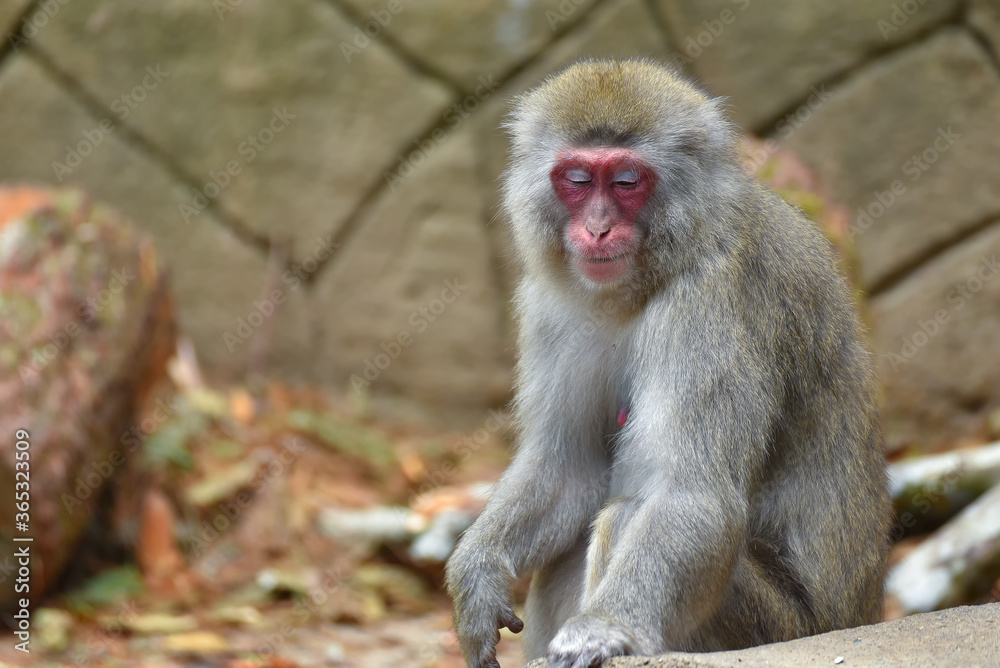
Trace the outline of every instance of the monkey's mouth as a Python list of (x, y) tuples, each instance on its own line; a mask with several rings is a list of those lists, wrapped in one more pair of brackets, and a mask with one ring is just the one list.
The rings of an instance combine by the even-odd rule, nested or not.
[(609, 257), (577, 257), (575, 263), (579, 271), (589, 280), (601, 284), (606, 284), (616, 282), (628, 271), (632, 264), (630, 256), (626, 254), (621, 254)]

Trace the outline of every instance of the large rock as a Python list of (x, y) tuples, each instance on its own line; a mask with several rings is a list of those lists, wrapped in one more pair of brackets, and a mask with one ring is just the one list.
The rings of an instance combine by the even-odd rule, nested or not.
[[(63, 69), (79, 82), (115, 117), (137, 130), (170, 156), (171, 160), (237, 220), (261, 237), (292, 242), (296, 255), (307, 255), (315, 238), (337, 230), (408, 141), (441, 115), (447, 99), (444, 88), (415, 74), (374, 41), (348, 63), (339, 45), (353, 39), (352, 27), (329, 3), (304, 0), (281, 2), (195, 2), (176, 0), (154, 3), (116, 3), (76, 0), (64, 5), (34, 41)], [(177, 223), (184, 222), (178, 206), (197, 202), (192, 190), (171, 192)], [(214, 180), (229, 183), (216, 191)], [(239, 174), (226, 175), (227, 165)], [(193, 219), (208, 223), (202, 213)]]
[(835, 199), (847, 205), (853, 214), (863, 287), (875, 291), (948, 244), (1000, 213), (1000, 162), (996, 158), (1000, 148), (997, 120), (1000, 116), (1000, 78), (983, 48), (964, 31), (949, 28), (931, 39), (885, 57), (833, 89), (807, 113), (780, 138), (817, 171)]
[(994, 0), (970, 0), (968, 20), (972, 29), (979, 32), (989, 43), (996, 59), (1000, 60), (1000, 5)]
[[(184, 195), (184, 186), (119, 131), (103, 132), (108, 126), (55, 84), (44, 71), (27, 58), (18, 55), (0, 71), (0, 136), (11, 138), (0, 155), (0, 181), (59, 182), (84, 188), (98, 199), (114, 205), (151, 235), (168, 267), (172, 267), (172, 288), (177, 299), (178, 319), (183, 333), (195, 342), (202, 359), (221, 374), (236, 374), (247, 370), (251, 346), (258, 341), (256, 331), (247, 345), (227, 343), (226, 334), (235, 334), (240, 318), (246, 318), (269, 290), (267, 259), (236, 237), (206, 211), (188, 225), (179, 217), (175, 197)], [(269, 345), (276, 370), (294, 378), (309, 373), (315, 351), (309, 307), (304, 289), (293, 290), (277, 312), (280, 317), (267, 321), (275, 328)], [(68, 151), (90, 151), (77, 164)], [(55, 164), (74, 165), (69, 173), (54, 170)], [(100, 141), (88, 150), (89, 137)]]
[[(117, 214), (86, 199), (81, 193), (0, 189), (0, 429), (6, 436), (0, 449), (0, 485), (11, 497), (0, 508), (0, 581), (0, 609), (11, 609), (20, 597), (35, 603), (56, 583), (76, 548), (104, 486), (137, 452), (125, 439), (143, 399), (165, 375), (166, 363), (174, 348), (174, 320), (167, 283), (150, 240), (122, 220)], [(15, 572), (23, 584), (22, 559), (12, 559), (16, 548), (30, 550), (30, 595), (12, 586)], [(13, 542), (29, 536), (32, 542)]]
[[(937, 668), (941, 666), (984, 667), (1000, 665), (1000, 602), (917, 615), (889, 622), (843, 630), (791, 641), (735, 651), (697, 654), (691, 653), (671, 653), (651, 658), (633, 657), (612, 659), (604, 662), (603, 668), (637, 668), (649, 666), (668, 668), (795, 668), (810, 666), (906, 666), (912, 668)], [(543, 659), (529, 664), (530, 668), (542, 668), (547, 665)]]
[(874, 345), (884, 386), (883, 425), (888, 449), (910, 445), (925, 449), (949, 445), (963, 436), (982, 435), (989, 412), (1000, 406), (1000, 290), (1000, 221), (995, 225), (933, 259), (896, 286), (871, 300), (871, 315), (874, 322)]
[[(747, 0), (658, 0), (680, 54), (690, 62), (689, 67), (717, 93), (731, 98), (736, 120), (747, 130), (757, 131), (807, 95), (810, 88), (865, 61), (873, 51), (904, 42), (955, 14), (960, 2), (953, 0), (926, 2), (891, 0), (841, 0), (832, 2), (812, 3), (790, 0), (755, 2)], [(911, 5), (914, 9), (907, 13), (900, 5)]]
[[(29, 34), (34, 34), (36, 30), (45, 27), (42, 25), (46, 12), (39, 8), (30, 15), (26, 17), (32, 26), (26, 28), (22, 19), (22, 15), (29, 4), (31, 4), (31, 0), (5, 0), (0, 6), (0, 32), (3, 36), (4, 46), (19, 46), (20, 42), (18, 35), (23, 28)], [(42, 14), (36, 19), (35, 14)]]
[(457, 3), (452, 0), (425, 0), (419, 3), (408, 0), (346, 0), (358, 13), (353, 17), (356, 27), (377, 36), (384, 33), (404, 45), (419, 60), (424, 61), (468, 91), (474, 90), (481, 75), (504, 76), (508, 71), (540, 50), (558, 33), (579, 21), (596, 4), (594, 0), (512, 0), (508, 2), (494, 2), (478, 1)]
[(479, 407), (503, 403), (509, 390), (511, 354), (502, 348), (502, 302), (483, 213), (483, 193), (478, 180), (471, 134), (467, 128), (441, 135), (406, 155), (406, 164), (393, 172), (391, 189), (374, 207), (344, 250), (343, 259), (319, 277), (315, 297), (324, 305), (319, 315), (323, 342), (330, 352), (321, 363), (322, 374), (330, 383), (375, 393), (388, 389), (418, 395), (426, 405)]

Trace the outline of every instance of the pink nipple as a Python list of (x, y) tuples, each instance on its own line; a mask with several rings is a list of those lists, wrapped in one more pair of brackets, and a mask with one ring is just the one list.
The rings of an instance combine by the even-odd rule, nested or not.
[(622, 427), (625, 425), (628, 418), (629, 412), (629, 408), (627, 404), (623, 404), (618, 415), (617, 420), (618, 426)]

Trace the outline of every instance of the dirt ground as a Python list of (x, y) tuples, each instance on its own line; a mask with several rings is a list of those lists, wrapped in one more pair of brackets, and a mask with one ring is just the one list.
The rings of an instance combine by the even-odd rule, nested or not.
[[(13, 649), (17, 640), (9, 634), (0, 637), (0, 663), (11, 666), (87, 666), (92, 668), (196, 666), (206, 668), (248, 668), (253, 665), (279, 668), (333, 666), (347, 668), (464, 668), (451, 625), (451, 611), (442, 605), (443, 609), (413, 617), (396, 616), (376, 624), (362, 625), (323, 623), (303, 625), (286, 634), (267, 623), (268, 615), (258, 629), (226, 628), (158, 636), (131, 636), (85, 624), (76, 630), (76, 642), (63, 653), (36, 652), (26, 655)], [(508, 634), (501, 642), (498, 657), (503, 668), (523, 666), (519, 639)]]
[[(141, 458), (122, 468), (90, 509), (94, 519), (63, 582), (32, 608), (30, 655), (14, 649), (19, 640), (9, 633), (0, 636), (0, 663), (13, 666), (216, 666), (229, 668), (314, 666), (459, 668), (463, 665), (451, 625), (451, 605), (442, 590), (443, 561), (412, 558), (408, 544), (442, 511), (466, 512), (471, 520), (482, 504), (475, 487), (500, 475), (509, 455), (500, 413), (465, 431), (443, 432), (425, 421), (397, 418), (323, 394), (274, 386), (252, 393), (244, 388), (212, 389), (200, 386), (172, 388), (177, 393), (160, 402), (178, 409), (145, 440)], [(358, 512), (362, 534), (337, 533), (323, 514), (335, 511), (349, 518)], [(508, 634), (499, 651), (503, 666), (523, 665), (518, 639)], [(364, 513), (377, 509), (391, 524), (383, 536)]]

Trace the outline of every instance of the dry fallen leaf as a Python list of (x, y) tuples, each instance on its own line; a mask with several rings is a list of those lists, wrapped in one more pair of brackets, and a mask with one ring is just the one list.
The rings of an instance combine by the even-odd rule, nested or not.
[(196, 507), (207, 507), (230, 498), (242, 489), (250, 484), (260, 467), (260, 461), (252, 456), (238, 463), (208, 475), (198, 482), (193, 484), (184, 491), (184, 502)]
[(196, 630), (198, 626), (197, 619), (190, 615), (175, 615), (159, 613), (145, 613), (122, 620), (123, 625), (134, 633), (143, 635), (176, 634)]
[(163, 639), (162, 647), (167, 651), (198, 654), (223, 652), (229, 650), (230, 646), (226, 639), (215, 633), (207, 631), (194, 631), (170, 636)]
[(188, 587), (186, 578), (179, 577), (184, 568), (185, 562), (176, 544), (174, 532), (176, 520), (171, 504), (164, 494), (157, 488), (151, 488), (145, 495), (143, 502), (140, 534), (136, 547), (136, 558), (147, 588), (156, 595), (168, 595), (185, 594)]
[(242, 424), (247, 425), (252, 424), (256, 413), (254, 398), (243, 388), (236, 388), (231, 391), (230, 396), (230, 411), (234, 419)]

